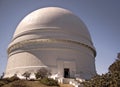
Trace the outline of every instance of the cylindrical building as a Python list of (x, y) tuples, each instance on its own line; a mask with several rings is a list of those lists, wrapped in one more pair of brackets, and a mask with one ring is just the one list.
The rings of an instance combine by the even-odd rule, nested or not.
[(62, 77), (79, 77), (84, 79), (88, 79), (95, 75), (96, 74), (95, 65), (95, 59), (96, 53), (95, 49), (91, 40), (90, 34), (84, 23), (82, 22), (80, 18), (76, 16), (71, 12), (65, 9), (56, 7), (47, 7), (45, 8), (39, 9), (27, 15), (20, 23), (17, 27), (12, 40), (8, 48), (8, 56), (9, 56), (6, 70), (5, 77), (10, 77), (16, 74), (22, 75), (24, 72), (28, 71), (32, 73), (36, 72), (36, 71), (42, 67), (46, 67), (50, 69), (53, 76), (57, 74)]

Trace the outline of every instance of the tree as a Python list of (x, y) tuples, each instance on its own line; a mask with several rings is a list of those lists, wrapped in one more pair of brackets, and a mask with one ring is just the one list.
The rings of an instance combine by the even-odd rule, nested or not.
[(45, 68), (42, 68), (38, 70), (35, 74), (36, 79), (42, 78), (41, 79), (45, 77), (47, 77), (52, 74), (50, 72), (49, 70)]
[(3, 72), (0, 78), (1, 79), (3, 79), (5, 73)]
[(25, 78), (26, 76), (26, 80), (28, 80), (28, 78), (30, 78), (31, 73), (27, 71), (26, 72), (22, 74)]
[(10, 82), (17, 81), (15, 80), (20, 80), (20, 79), (18, 76), (17, 78), (17, 74), (13, 74), (15, 75), (11, 77), (7, 80)]
[(120, 59), (120, 53), (118, 53), (117, 58), (119, 61)]
[(84, 86), (85, 87), (120, 87), (120, 59), (116, 59), (116, 61), (112, 64), (111, 64), (109, 68), (109, 72), (105, 74), (95, 76), (95, 77), (89, 80), (82, 83)]
[(120, 53), (119, 53), (115, 62), (109, 66), (109, 71), (112, 72), (116, 71), (120, 72), (120, 60), (119, 56), (120, 58)]

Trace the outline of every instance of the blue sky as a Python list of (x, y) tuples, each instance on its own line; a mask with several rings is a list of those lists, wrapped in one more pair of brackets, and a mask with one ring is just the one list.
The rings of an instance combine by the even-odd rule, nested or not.
[(88, 28), (88, 29), (90, 32), (92, 39), (93, 42), (97, 52), (96, 61), (96, 69), (98, 73), (99, 74), (106, 73), (108, 70), (109, 65), (113, 63), (117, 56), (117, 53), (120, 52), (120, 0), (0, 0), (0, 74), (5, 71), (6, 66), (7, 62), (7, 47), (11, 40), (15, 30), (20, 21), (28, 14), (33, 11), (40, 8), (52, 6), (62, 7), (67, 9), (71, 11), (75, 14), (81, 18)]

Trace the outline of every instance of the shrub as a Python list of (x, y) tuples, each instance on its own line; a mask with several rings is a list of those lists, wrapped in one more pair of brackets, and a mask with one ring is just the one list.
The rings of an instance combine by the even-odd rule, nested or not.
[(31, 73), (26, 71), (27, 72), (23, 73), (23, 76), (27, 78), (26, 79), (27, 81), (29, 77), (30, 78)]
[(114, 63), (109, 66), (109, 68), (108, 68), (111, 73), (113, 73), (115, 71), (119, 71), (120, 73), (120, 59), (116, 59), (116, 61)]
[(36, 80), (37, 79), (42, 78), (40, 79), (50, 76), (48, 75), (52, 75), (51, 74), (49, 70), (45, 68), (42, 68), (38, 70), (37, 73), (35, 73)]
[(14, 81), (19, 80), (21, 80), (16, 76), (15, 75), (10, 78), (5, 78), (1, 79), (0, 83), (1, 82), (0, 84), (4, 84), (2, 83), (7, 84)]
[(49, 86), (59, 86), (58, 81), (54, 80), (50, 78), (44, 78), (40, 80), (41, 83), (46, 85)]
[(110, 65), (109, 70), (109, 72), (105, 74), (95, 76), (95, 77), (90, 80), (86, 81), (82, 83), (84, 86), (85, 87), (120, 87), (120, 59), (117, 59), (114, 63)]
[(8, 79), (9, 82), (14, 82), (12, 81), (20, 80), (20, 78), (15, 75)]
[(8, 83), (10, 82), (9, 78), (4, 78), (0, 81), (2, 81), (7, 84)]

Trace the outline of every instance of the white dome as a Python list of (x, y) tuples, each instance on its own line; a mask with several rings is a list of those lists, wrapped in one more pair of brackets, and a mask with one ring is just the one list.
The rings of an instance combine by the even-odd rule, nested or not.
[[(16, 30), (13, 37), (13, 41), (12, 41), (11, 45), (21, 41), (26, 40), (38, 38), (43, 38), (43, 39), (47, 38), (58, 39), (63, 39), (68, 40), (75, 41), (79, 42), (88, 46), (94, 50), (94, 49), (89, 32), (85, 25), (80, 19), (80, 18), (75, 15), (71, 12), (65, 9), (56, 7), (47, 7), (45, 8), (39, 9), (29, 14), (21, 21)], [(35, 34), (35, 32), (45, 32), (47, 33), (45, 34)], [(46, 32), (52, 32), (49, 34)]]
[[(51, 28), (58, 28), (63, 30), (61, 31), (68, 31), (77, 33), (82, 35), (88, 38), (89, 40), (90, 38), (90, 37), (89, 33), (87, 29), (81, 20), (71, 12), (65, 9), (60, 8), (56, 7), (49, 7), (45, 8), (39, 9), (31, 13), (24, 18), (18, 26), (15, 32), (14, 36), (15, 36), (23, 32), (36, 29)], [(73, 34), (74, 36), (74, 33)]]

